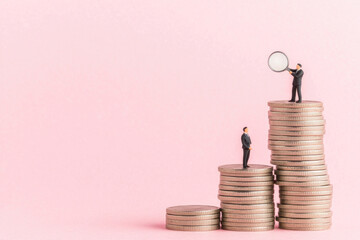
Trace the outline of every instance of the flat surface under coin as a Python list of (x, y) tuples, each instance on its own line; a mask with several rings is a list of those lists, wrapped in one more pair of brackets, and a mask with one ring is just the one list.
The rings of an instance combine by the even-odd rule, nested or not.
[(179, 205), (181, 206), (176, 206), (170, 207), (166, 209), (167, 214), (180, 215), (200, 215), (215, 214), (220, 212), (220, 208), (215, 206), (203, 205)]

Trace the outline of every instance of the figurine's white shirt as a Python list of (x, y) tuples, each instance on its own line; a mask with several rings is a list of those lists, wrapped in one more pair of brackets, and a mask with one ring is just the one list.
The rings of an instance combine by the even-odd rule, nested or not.
[(300, 68), (296, 70), (296, 72), (302, 69)]

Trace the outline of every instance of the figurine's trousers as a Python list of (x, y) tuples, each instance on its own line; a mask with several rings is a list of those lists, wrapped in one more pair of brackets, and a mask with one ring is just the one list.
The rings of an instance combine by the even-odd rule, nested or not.
[(250, 154), (250, 150), (248, 149), (243, 149), (243, 166), (245, 169), (248, 163), (248, 161)]
[(294, 101), (295, 101), (296, 95), (296, 90), (298, 94), (299, 101), (302, 101), (301, 86), (302, 85), (293, 85), (292, 90), (292, 96), (291, 100)]

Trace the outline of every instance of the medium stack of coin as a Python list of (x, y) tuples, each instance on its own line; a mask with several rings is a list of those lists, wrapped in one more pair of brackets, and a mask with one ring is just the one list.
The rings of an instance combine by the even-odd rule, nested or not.
[(280, 228), (284, 229), (309, 231), (314, 230), (325, 230), (330, 228), (332, 212), (331, 213), (332, 187), (330, 183), (325, 161), (323, 141), (323, 136), (325, 132), (325, 121), (322, 115), (323, 109), (323, 103), (316, 101), (304, 101), (301, 103), (296, 103), (284, 101), (272, 101), (267, 103), (270, 106), (269, 117), (270, 128), (269, 133), (268, 148), (272, 151), (271, 158), (271, 163), (276, 165), (275, 176), (276, 174), (276, 182), (279, 186), (280, 194), (280, 204), (278, 204), (279, 211), (277, 219)]
[(219, 194), (218, 197), (221, 202), (222, 219), (221, 223), (223, 230), (244, 231), (262, 231), (274, 229), (274, 204), (273, 200), (274, 184), (273, 167), (265, 165), (250, 164), (248, 168), (244, 169), (242, 164), (231, 164), (227, 165), (219, 166), (220, 176)]
[(204, 231), (215, 230), (220, 228), (220, 210), (218, 207), (205, 205), (182, 205), (180, 206), (176, 206), (170, 207), (166, 209), (166, 228), (171, 230), (186, 231)]

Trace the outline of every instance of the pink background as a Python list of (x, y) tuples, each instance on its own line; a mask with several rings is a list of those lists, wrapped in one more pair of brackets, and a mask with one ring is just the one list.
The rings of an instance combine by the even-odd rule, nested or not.
[[(359, 58), (360, 54), (359, 1), (256, 1), (162, 0), (143, 1), (47, 0), (2, 0), (0, 7), (0, 239), (221, 239), (302, 239), (311, 237), (316, 239), (359, 239), (359, 231), (360, 101)], [(278, 230), (260, 233), (245, 233), (221, 231), (194, 233), (169, 231), (164, 229), (165, 207), (182, 204), (205, 204), (220, 205), (217, 196), (219, 177), (217, 166), (229, 163), (240, 163), (242, 154), (240, 144), (241, 128), (247, 125), (253, 141), (252, 163), (270, 164), (270, 152), (267, 148), (267, 100), (290, 99), (291, 78), (288, 73), (274, 73), (267, 67), (267, 58), (273, 50), (281, 50), (288, 54), (291, 68), (299, 61), (304, 68), (303, 99), (324, 101), (327, 132), (325, 136), (326, 160), (334, 188), (332, 229), (324, 232), (297, 232)]]

